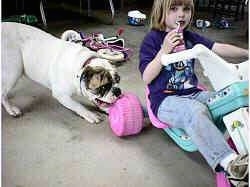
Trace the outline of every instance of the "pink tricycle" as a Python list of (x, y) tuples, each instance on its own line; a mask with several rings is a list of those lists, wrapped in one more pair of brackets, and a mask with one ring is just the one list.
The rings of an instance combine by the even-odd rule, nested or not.
[[(197, 58), (203, 67), (204, 73), (209, 79), (213, 87), (217, 92), (216, 96), (207, 100), (207, 105), (215, 122), (215, 123), (222, 133), (227, 132), (230, 137), (228, 141), (239, 154), (247, 154), (249, 150), (249, 146), (247, 142), (248, 138), (247, 132), (249, 131), (248, 122), (248, 62), (244, 62), (236, 65), (229, 64), (220, 57), (202, 45), (199, 44), (190, 49), (162, 56), (162, 64), (167, 65), (174, 62), (192, 58)], [(123, 136), (140, 133), (143, 125), (143, 112), (138, 98), (132, 94), (125, 94), (120, 101), (114, 104), (113, 108), (111, 107), (109, 111), (109, 116), (111, 127), (114, 133), (119, 136)], [(181, 148), (187, 151), (192, 152), (197, 150), (196, 146), (192, 141), (190, 137), (186, 134), (184, 130), (176, 128), (171, 128), (171, 125), (163, 123), (156, 118), (150, 108), (150, 103), (148, 98), (149, 90), (146, 88), (146, 102), (148, 113), (150, 120), (155, 127), (163, 129)], [(231, 186), (226, 177), (224, 172), (217, 172), (216, 177), (217, 187), (229, 187)], [(224, 72), (223, 75), (225, 79), (221, 79), (221, 72)], [(206, 63), (208, 61), (211, 63)]]
[[(215, 123), (222, 133), (227, 131), (237, 150), (240, 154), (247, 154), (249, 150), (248, 137), (249, 126), (248, 125), (248, 61), (235, 65), (227, 63), (226, 61), (201, 44), (199, 44), (190, 49), (170, 54), (163, 55), (161, 60), (163, 65), (167, 66), (169, 64), (188, 59), (197, 58), (201, 64), (204, 70), (204, 75), (208, 77), (213, 87), (217, 92), (216, 96), (207, 100), (207, 105)], [(193, 152), (197, 150), (190, 137), (181, 129), (175, 128), (171, 128), (171, 125), (163, 123), (157, 119), (151, 111), (150, 104), (148, 97), (149, 92), (146, 88), (146, 93), (147, 107), (150, 120), (155, 127), (163, 129), (180, 147), (187, 151)], [(217, 187), (231, 187), (225, 176), (224, 171), (216, 174)], [(220, 76), (223, 71), (223, 78)]]

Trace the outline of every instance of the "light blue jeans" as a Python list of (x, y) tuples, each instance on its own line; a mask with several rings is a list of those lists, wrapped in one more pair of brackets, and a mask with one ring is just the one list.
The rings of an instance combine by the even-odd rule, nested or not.
[(215, 125), (212, 120), (210, 113), (205, 103), (208, 98), (215, 94), (214, 92), (203, 91), (192, 95), (184, 96), (169, 96), (165, 98), (162, 102), (159, 107), (157, 116), (159, 120), (168, 124), (173, 127), (182, 128), (191, 138), (197, 147), (199, 151), (204, 157), (208, 163), (212, 167), (213, 171), (223, 158), (234, 152), (229, 146), (225, 140), (223, 135)]

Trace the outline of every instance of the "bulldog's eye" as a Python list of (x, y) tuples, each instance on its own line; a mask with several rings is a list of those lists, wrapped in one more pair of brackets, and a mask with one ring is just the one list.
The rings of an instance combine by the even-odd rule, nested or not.
[(115, 83), (119, 83), (120, 81), (120, 77), (117, 72), (116, 74), (115, 72), (114, 77)]
[(93, 93), (94, 93), (101, 96), (102, 98), (105, 94), (109, 93), (108, 92), (112, 87), (112, 83), (109, 83), (105, 84), (99, 87), (94, 90), (93, 89)]

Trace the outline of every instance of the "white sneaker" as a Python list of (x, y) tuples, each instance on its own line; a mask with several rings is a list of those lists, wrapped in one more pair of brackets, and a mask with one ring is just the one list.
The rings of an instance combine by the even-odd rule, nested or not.
[(227, 177), (232, 185), (237, 187), (241, 187), (248, 186), (248, 182), (249, 174), (248, 165), (249, 159), (248, 155), (240, 155), (236, 157), (236, 159), (230, 162), (228, 167), (227, 170)]

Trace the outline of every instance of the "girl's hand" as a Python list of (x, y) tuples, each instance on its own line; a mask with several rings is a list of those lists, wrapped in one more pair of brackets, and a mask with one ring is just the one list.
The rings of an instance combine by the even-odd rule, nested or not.
[(174, 48), (178, 45), (183, 38), (183, 37), (182, 33), (178, 33), (175, 29), (171, 31), (165, 36), (162, 46), (162, 48), (163, 52), (168, 54), (172, 52)]

